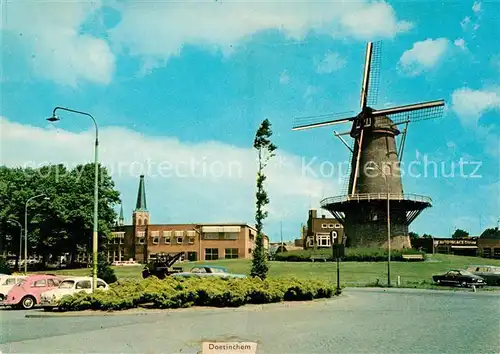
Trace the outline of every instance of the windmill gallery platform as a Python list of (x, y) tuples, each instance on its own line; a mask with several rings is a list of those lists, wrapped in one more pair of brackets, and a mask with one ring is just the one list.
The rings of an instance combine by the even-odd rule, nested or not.
[[(361, 93), (361, 112), (355, 117), (338, 118), (321, 122), (311, 122), (309, 116), (306, 124), (295, 124), (293, 130), (300, 130), (346, 123), (352, 123), (351, 129), (344, 133), (333, 132), (351, 152), (351, 161), (347, 189), (343, 195), (327, 198), (321, 201), (321, 207), (331, 213), (344, 227), (347, 247), (389, 247), (398, 249), (411, 247), (408, 231), (408, 227), (424, 209), (433, 205), (430, 197), (404, 193), (401, 177), (400, 167), (408, 124), (412, 122), (441, 117), (445, 101), (440, 100), (376, 110), (367, 105), (375, 103), (379, 79), (380, 41), (375, 44), (370, 42), (367, 46)], [(349, 135), (354, 140), (350, 146), (343, 138), (344, 135)], [(399, 146), (396, 145), (396, 136), (402, 134)], [(403, 133), (397, 127), (404, 124)]]

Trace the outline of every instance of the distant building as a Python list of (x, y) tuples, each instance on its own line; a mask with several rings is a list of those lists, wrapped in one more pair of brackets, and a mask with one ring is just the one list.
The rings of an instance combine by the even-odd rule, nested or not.
[(328, 218), (324, 215), (318, 217), (316, 209), (311, 209), (309, 212), (307, 223), (303, 228), (302, 233), (303, 245), (304, 249), (319, 248), (329, 248), (332, 246), (331, 241), (331, 232), (334, 233), (336, 243), (345, 244), (344, 229), (338, 220), (334, 218)]
[[(256, 228), (240, 222), (215, 224), (213, 223), (171, 224), (150, 224), (150, 215), (147, 208), (144, 176), (140, 176), (139, 186), (136, 207), (132, 215), (132, 225), (124, 225), (123, 210), (121, 208), (119, 219), (111, 241), (107, 248), (107, 256), (109, 262), (133, 259), (139, 262), (146, 262), (156, 258), (161, 253), (170, 254), (184, 252), (183, 259), (191, 261), (242, 258), (251, 258), (255, 246)], [(269, 238), (264, 236), (264, 246), (267, 251), (269, 245)]]
[(437, 253), (470, 256), (478, 256), (478, 237), (470, 237), (461, 239), (445, 238), (433, 238), (419, 238), (411, 241), (413, 248), (422, 250), (428, 253)]
[(478, 253), (481, 257), (488, 258), (493, 258), (500, 259), (500, 237), (496, 236), (484, 236), (484, 235), (478, 238)]

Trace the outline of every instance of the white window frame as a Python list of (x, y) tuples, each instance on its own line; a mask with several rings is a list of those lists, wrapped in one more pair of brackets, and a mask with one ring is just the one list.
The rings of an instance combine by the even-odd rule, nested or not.
[[(184, 237), (182, 236), (176, 236), (176, 243), (179, 244), (183, 244), (184, 242)], [(180, 243), (179, 241), (180, 238)]]
[(159, 236), (155, 236), (152, 238), (152, 242), (154, 245), (158, 245), (159, 243)]
[(171, 243), (171, 236), (167, 236), (169, 237), (165, 237), (164, 243), (167, 245), (170, 245)]
[(340, 224), (335, 224), (335, 228), (340, 228), (343, 226)]
[(321, 228), (325, 229), (328, 228), (328, 227), (326, 223), (323, 223), (321, 226)]

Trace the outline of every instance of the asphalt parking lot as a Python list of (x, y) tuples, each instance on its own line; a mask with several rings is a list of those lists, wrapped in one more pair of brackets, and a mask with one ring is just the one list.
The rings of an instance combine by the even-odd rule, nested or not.
[(258, 343), (257, 352), (262, 353), (488, 353), (497, 353), (500, 349), (500, 296), (499, 292), (438, 291), (403, 289), (349, 289), (339, 298), (307, 303), (294, 303), (247, 307), (235, 309), (186, 309), (135, 315), (26, 318), (26, 314), (32, 315), (45, 314), (39, 310), (25, 311), (1, 310), (0, 349), (3, 353), (118, 353), (199, 353), (202, 341), (249, 341)]

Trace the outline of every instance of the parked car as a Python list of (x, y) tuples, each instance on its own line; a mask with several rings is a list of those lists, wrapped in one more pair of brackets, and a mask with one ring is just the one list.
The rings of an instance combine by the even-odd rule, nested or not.
[(59, 277), (52, 275), (41, 274), (37, 275), (33, 275), (29, 276), (21, 282), (15, 285), (9, 292), (2, 304), (16, 308), (30, 309), (40, 303), (40, 296), (42, 292), (58, 287), (61, 280)]
[(203, 265), (193, 267), (190, 271), (176, 273), (171, 276), (176, 277), (193, 277), (191, 276), (200, 277), (211, 277), (232, 278), (246, 278), (247, 276), (243, 274), (234, 274), (229, 272), (227, 268), (219, 266)]
[(444, 274), (440, 275), (435, 275), (432, 277), (434, 282), (440, 285), (458, 286), (467, 287), (474, 285), (478, 287), (484, 287), (486, 284), (483, 278), (469, 272), (465, 270), (461, 270), (453, 269)]
[[(92, 293), (92, 277), (81, 276), (79, 277), (68, 277), (61, 281), (58, 287), (44, 292), (40, 296), (40, 304), (45, 310), (49, 310), (57, 306), (58, 301), (65, 295), (72, 295), (82, 291), (88, 293)], [(109, 290), (109, 285), (103, 280), (99, 278), (97, 280), (97, 289), (102, 290)]]
[(140, 266), (141, 264), (131, 259), (132, 260), (124, 261), (116, 261), (111, 264), (113, 266)]
[(469, 265), (466, 270), (478, 276), (482, 277), (485, 281), (487, 285), (495, 285), (500, 286), (500, 266), (484, 265)]
[(21, 282), (25, 279), (27, 278), (27, 276), (13, 275), (0, 275), (0, 301), (3, 301), (13, 286)]

